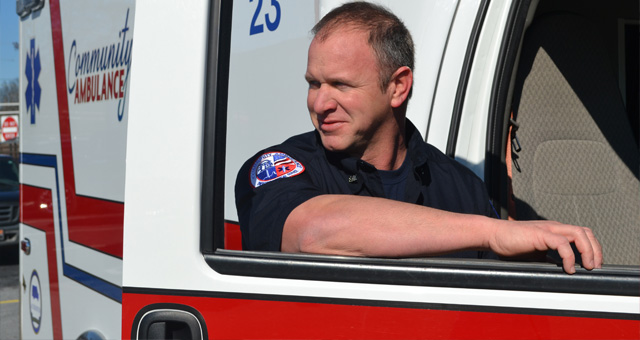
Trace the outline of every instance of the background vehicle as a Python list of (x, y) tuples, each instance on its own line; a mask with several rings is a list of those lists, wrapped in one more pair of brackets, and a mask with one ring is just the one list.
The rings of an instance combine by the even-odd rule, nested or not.
[(18, 244), (19, 205), (19, 191), (18, 168), (18, 164), (10, 155), (0, 155), (0, 247)]
[[(22, 91), (21, 130), (21, 275), (25, 288), (22, 297), (22, 336), (30, 338), (73, 338), (89, 334), (106, 338), (184, 337), (191, 338), (505, 338), (637, 338), (640, 325), (640, 269), (621, 261), (640, 261), (634, 253), (597, 271), (580, 270), (571, 277), (554, 264), (434, 259), (370, 259), (241, 251), (233, 195), (233, 183), (240, 164), (258, 150), (312, 128), (305, 110), (306, 85), (303, 77), (311, 25), (341, 1), (310, 0), (149, 2), (116, 1), (105, 4), (52, 0), (23, 7), (21, 25)], [(528, 77), (516, 75), (523, 70), (527, 29), (552, 12), (569, 10), (599, 20), (611, 53), (618, 51), (619, 23), (637, 24), (637, 2), (628, 0), (605, 4), (589, 1), (491, 1), (477, 0), (393, 1), (381, 1), (406, 21), (418, 45), (414, 93), (408, 115), (429, 141), (474, 170), (487, 184), (495, 204), (506, 219), (508, 207), (507, 140), (511, 140), (508, 121)], [(638, 73), (628, 70), (634, 57), (604, 59), (625, 69), (613, 79), (636, 79)], [(519, 108), (517, 140), (526, 139), (524, 115)], [(621, 219), (617, 229), (637, 236), (633, 223)], [(628, 110), (637, 94), (632, 85), (624, 85)], [(571, 169), (586, 184), (598, 179), (579, 170)], [(626, 203), (617, 209), (637, 213), (637, 205)], [(41, 89), (38, 106), (27, 95)], [(637, 173), (623, 187), (636, 188)], [(554, 125), (571, 132), (577, 125)]]

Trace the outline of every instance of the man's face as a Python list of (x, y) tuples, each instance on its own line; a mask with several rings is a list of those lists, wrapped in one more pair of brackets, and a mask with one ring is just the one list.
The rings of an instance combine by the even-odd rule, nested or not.
[(391, 95), (389, 90), (383, 92), (381, 88), (377, 63), (372, 49), (367, 43), (368, 34), (358, 30), (348, 29), (334, 32), (324, 42), (314, 39), (309, 48), (307, 69), (305, 77), (309, 85), (307, 103), (313, 124), (321, 136), (324, 147), (332, 151), (339, 151), (360, 156), (377, 148), (395, 125), (392, 108), (390, 103)]

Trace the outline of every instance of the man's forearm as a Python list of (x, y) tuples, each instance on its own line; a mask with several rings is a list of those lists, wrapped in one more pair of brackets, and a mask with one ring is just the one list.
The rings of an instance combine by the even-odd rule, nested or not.
[(488, 217), (452, 213), (417, 205), (379, 198), (343, 195), (322, 195), (314, 198), (302, 204), (291, 213), (286, 221), (283, 235), (282, 250), (289, 252), (303, 252), (342, 255), (392, 257), (408, 257), (438, 255), (464, 250), (473, 250), (488, 249), (493, 227)]

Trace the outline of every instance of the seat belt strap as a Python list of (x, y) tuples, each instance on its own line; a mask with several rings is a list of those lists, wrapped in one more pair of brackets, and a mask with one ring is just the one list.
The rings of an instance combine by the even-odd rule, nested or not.
[(521, 171), (517, 162), (517, 156), (514, 160), (513, 153), (521, 151), (521, 147), (519, 141), (516, 135), (516, 132), (519, 127), (518, 123), (513, 118), (513, 113), (512, 111), (509, 123), (508, 137), (506, 145), (505, 160), (507, 171), (507, 175), (508, 195), (507, 199), (508, 213), (508, 220), (516, 220), (516, 207), (514, 198), (512, 181), (513, 167), (515, 165), (517, 170)]

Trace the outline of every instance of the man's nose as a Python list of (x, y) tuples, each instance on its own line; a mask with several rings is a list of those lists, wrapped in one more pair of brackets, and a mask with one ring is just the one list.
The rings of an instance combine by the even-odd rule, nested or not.
[(331, 90), (327, 85), (323, 84), (320, 88), (316, 90), (315, 96), (313, 104), (314, 111), (318, 114), (325, 114), (336, 109), (337, 105), (335, 100), (332, 95)]

